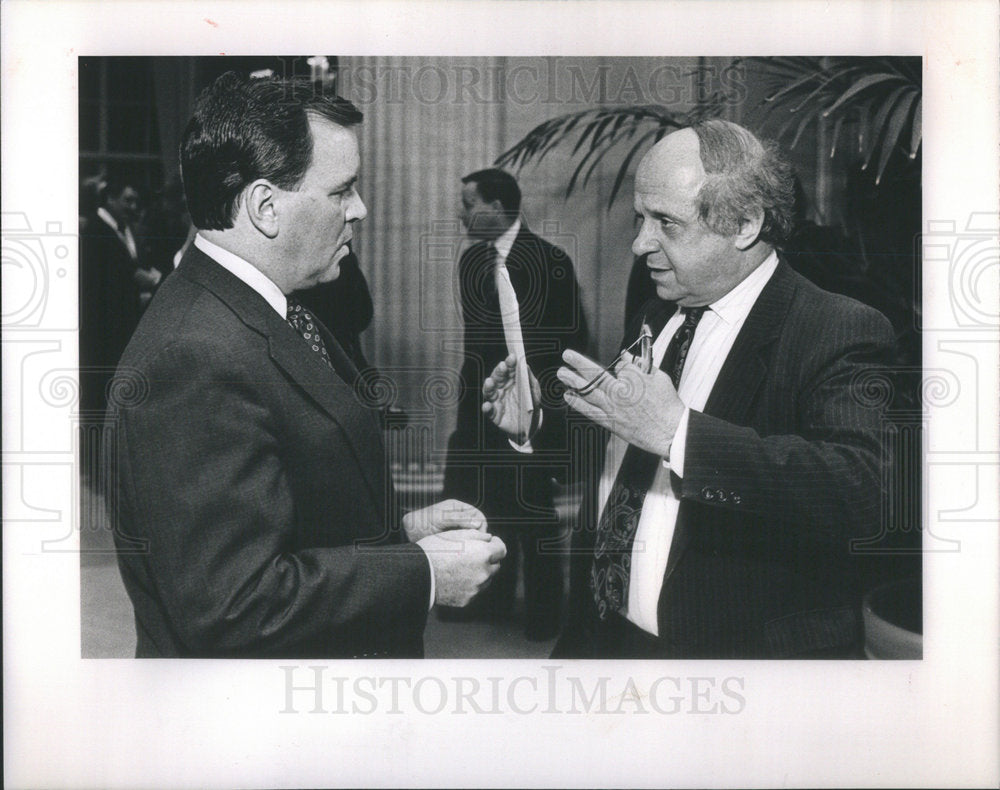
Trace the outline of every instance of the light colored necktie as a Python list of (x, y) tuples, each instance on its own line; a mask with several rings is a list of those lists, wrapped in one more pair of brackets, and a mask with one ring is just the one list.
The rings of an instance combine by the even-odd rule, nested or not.
[(519, 316), (519, 304), (507, 268), (498, 256), (495, 271), (495, 277), (501, 317), (508, 354), (513, 354), (516, 359), (516, 389), (515, 393), (517, 414), (517, 424), (519, 435), (528, 437), (532, 424), (534, 406), (531, 393), (531, 388)]

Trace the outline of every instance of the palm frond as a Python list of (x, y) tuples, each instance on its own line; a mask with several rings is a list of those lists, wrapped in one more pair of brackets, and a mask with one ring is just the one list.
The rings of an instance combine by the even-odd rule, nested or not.
[(917, 99), (916, 106), (913, 115), (911, 137), (910, 147), (908, 155), (910, 159), (915, 159), (922, 140), (921, 113), (922, 97)]
[(713, 95), (687, 113), (676, 113), (663, 106), (653, 105), (635, 105), (589, 109), (551, 119), (536, 126), (521, 140), (497, 157), (494, 164), (519, 171), (530, 163), (537, 164), (558, 147), (569, 144), (576, 137), (569, 152), (570, 158), (579, 158), (571, 175), (565, 191), (568, 198), (578, 186), (584, 187), (605, 157), (622, 142), (638, 138), (629, 149), (616, 176), (615, 186), (612, 190), (612, 202), (627, 174), (627, 170), (640, 148), (649, 142), (650, 138), (660, 139), (666, 132), (686, 126), (709, 113), (718, 112), (721, 107), (721, 97)]
[(917, 97), (915, 92), (911, 92), (901, 100), (889, 120), (885, 138), (882, 144), (882, 149), (875, 181), (877, 186), (880, 182), (890, 156), (895, 150), (901, 134), (910, 116), (910, 109)]
[[(880, 182), (893, 152), (910, 125), (910, 137), (907, 152), (911, 159), (915, 158), (921, 142), (920, 119), (921, 76), (918, 58), (880, 57), (784, 58), (751, 58), (747, 60), (774, 86), (763, 102), (765, 124), (776, 122), (778, 139), (791, 138), (790, 147), (796, 146), (814, 119), (819, 124), (830, 124), (832, 129), (830, 149), (831, 158), (841, 151), (865, 171), (873, 165), (875, 184)], [(838, 145), (847, 134), (855, 140), (851, 146)]]

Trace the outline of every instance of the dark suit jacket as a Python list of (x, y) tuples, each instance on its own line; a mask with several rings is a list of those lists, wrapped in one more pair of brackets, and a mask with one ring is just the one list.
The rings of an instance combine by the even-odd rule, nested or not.
[(535, 454), (527, 455), (511, 449), (507, 436), (481, 413), (483, 381), (508, 354), (495, 290), (493, 270), (485, 266), (483, 241), (472, 246), (461, 257), (457, 272), (464, 323), (464, 363), (461, 370), (457, 426), (451, 438), (445, 480), (445, 495), (485, 505), (486, 516), (491, 516), (490, 492), (482, 491), (479, 466), (500, 463), (521, 469), (521, 480), (543, 498), (550, 489), (550, 477), (565, 478), (569, 467), (565, 406), (562, 400), (562, 388), (555, 375), (562, 362), (561, 353), (568, 347), (584, 352), (589, 337), (572, 260), (564, 251), (531, 232), (523, 223), (505, 262), (519, 305), (519, 314), (528, 365), (541, 384), (544, 415), (541, 430), (531, 439)]
[(120, 364), (116, 403), (108, 410), (116, 477), (116, 539), (122, 576), (135, 609), (139, 656), (338, 657), (368, 655), (420, 656), (430, 593), (430, 568), (421, 548), (401, 542), (377, 415), (360, 403), (349, 383), (357, 372), (327, 332), (325, 341), (340, 375), (335, 375), (263, 298), (193, 246), (151, 303)]
[[(874, 535), (880, 530), (883, 452), (879, 409), (866, 400), (859, 376), (889, 366), (894, 337), (889, 323), (880, 313), (853, 300), (820, 290), (781, 262), (752, 309), (718, 377), (703, 412), (691, 411), (686, 441), (683, 480), (673, 480), (681, 503), (657, 612), (662, 657), (785, 657), (851, 646), (861, 637), (856, 564), (850, 549), (850, 541)], [(588, 584), (590, 555), (578, 558), (572, 573), (572, 616), (555, 655), (591, 655), (596, 616)], [(583, 523), (576, 540), (581, 549), (592, 546), (594, 525)], [(639, 330), (630, 326), (627, 338)]]

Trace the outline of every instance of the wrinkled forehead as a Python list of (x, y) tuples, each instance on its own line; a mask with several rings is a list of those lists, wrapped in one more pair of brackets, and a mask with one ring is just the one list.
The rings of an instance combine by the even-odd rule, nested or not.
[(640, 164), (636, 174), (635, 189), (635, 210), (640, 213), (659, 213), (676, 217), (692, 217), (695, 213), (696, 198), (705, 180), (705, 172), (697, 156), (692, 160), (683, 156), (674, 157), (669, 155), (653, 157), (647, 156)]

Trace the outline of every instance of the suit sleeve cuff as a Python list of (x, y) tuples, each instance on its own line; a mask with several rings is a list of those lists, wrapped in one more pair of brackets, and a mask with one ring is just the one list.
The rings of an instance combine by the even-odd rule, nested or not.
[(689, 421), (690, 409), (686, 407), (679, 421), (670, 449), (669, 458), (664, 460), (664, 465), (676, 474), (679, 478), (683, 478), (684, 474), (684, 457), (686, 445), (686, 437)]
[(429, 566), (430, 592), (428, 610), (429, 611), (433, 608), (435, 601), (436, 588), (433, 564), (431, 562), (430, 558), (424, 550), (425, 558)]

